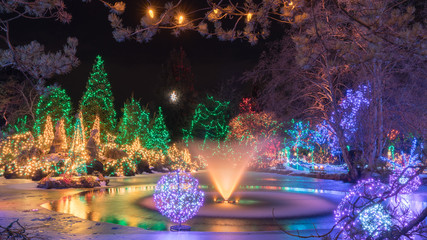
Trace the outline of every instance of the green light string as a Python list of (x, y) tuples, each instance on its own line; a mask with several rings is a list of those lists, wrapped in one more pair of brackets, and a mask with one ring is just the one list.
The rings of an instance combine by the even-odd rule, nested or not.
[(200, 103), (196, 108), (189, 129), (183, 129), (183, 136), (184, 142), (188, 144), (189, 140), (193, 140), (195, 136), (196, 137), (203, 139), (204, 143), (208, 140), (221, 140), (225, 139), (228, 134), (229, 129), (228, 124), (228, 115), (227, 113), (229, 105), (227, 101), (223, 102), (215, 100), (212, 96), (207, 96), (207, 100), (206, 104)]
[[(112, 133), (114, 132), (116, 125), (116, 113), (113, 104), (114, 100), (111, 89), (111, 86), (108, 80), (108, 76), (104, 68), (104, 62), (99, 54), (96, 59), (86, 86), (86, 91), (81, 99), (79, 108), (83, 115), (83, 126), (93, 126), (95, 118), (98, 115), (100, 119), (100, 134), (101, 138), (105, 143), (107, 140), (107, 132)], [(87, 128), (85, 136), (90, 136), (89, 132), (91, 128)]]
[(71, 114), (72, 112), (71, 101), (70, 97), (66, 94), (65, 90), (57, 86), (48, 86), (46, 92), (42, 95), (40, 97), (35, 110), (35, 120), (33, 128), (34, 137), (37, 137), (43, 132), (47, 116), (50, 115), (54, 126), (61, 118), (65, 118), (65, 128), (68, 136), (71, 136), (72, 132), (72, 119)]

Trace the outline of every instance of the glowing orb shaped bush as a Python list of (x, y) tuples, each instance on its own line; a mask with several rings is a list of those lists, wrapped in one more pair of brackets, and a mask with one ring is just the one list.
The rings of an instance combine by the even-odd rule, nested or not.
[(362, 225), (362, 227), (370, 236), (375, 237), (373, 238), (378, 237), (382, 230), (383, 231), (389, 231), (392, 224), (391, 217), (390, 215), (384, 208), (381, 204), (376, 204), (370, 207), (369, 207), (362, 211), (358, 217), (358, 218)]
[(204, 193), (197, 188), (199, 184), (197, 179), (193, 177), (188, 173), (184, 173), (180, 171), (163, 176), (156, 185), (154, 196), (154, 200), (157, 208), (161, 214), (169, 218), (171, 221), (179, 223), (185, 222), (197, 214), (198, 211), (203, 204), (204, 200)]
[(361, 181), (349, 191), (349, 192), (342, 200), (335, 212), (335, 221), (338, 228), (342, 230), (344, 240), (345, 239), (365, 239), (381, 235), (385, 231), (389, 231), (392, 224), (390, 214), (387, 209), (381, 204), (385, 204), (383, 197), (388, 188), (387, 186), (376, 180), (369, 179)]
[(416, 175), (416, 171), (415, 170), (411, 168), (406, 168), (408, 169), (397, 169), (390, 177), (389, 183), (393, 191), (397, 191), (399, 189), (403, 186), (403, 187), (399, 192), (399, 194), (408, 194), (413, 192), (417, 190), (421, 184), (421, 180), (419, 176), (414, 176)]

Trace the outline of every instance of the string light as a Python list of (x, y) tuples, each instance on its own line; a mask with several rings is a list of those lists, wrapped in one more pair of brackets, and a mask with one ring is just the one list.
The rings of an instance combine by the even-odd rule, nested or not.
[(126, 100), (123, 109), (123, 116), (119, 122), (118, 133), (116, 141), (121, 145), (126, 145), (131, 143), (137, 138), (145, 142), (148, 138), (148, 126), (150, 121), (148, 112), (142, 109), (140, 103), (133, 98)]
[(396, 169), (392, 175), (390, 175), (389, 183), (393, 191), (398, 191), (396, 190), (400, 189), (399, 194), (408, 194), (413, 192), (417, 190), (421, 185), (421, 179), (417, 174), (415, 170), (411, 168), (399, 169), (400, 168)]
[(168, 155), (171, 161), (170, 165), (172, 169), (173, 170), (188, 171), (192, 172), (197, 170), (203, 167), (196, 159), (192, 159), (189, 151), (188, 148), (182, 147), (182, 149), (179, 149), (175, 143), (174, 143), (170, 149), (168, 151)]
[(389, 231), (392, 224), (390, 215), (386, 211), (381, 204), (376, 204), (362, 211), (358, 217), (358, 218), (362, 225), (362, 227), (368, 234), (374, 238), (378, 237), (384, 230), (385, 232)]
[(384, 210), (384, 206), (376, 206), (383, 204), (383, 197), (388, 188), (387, 186), (379, 181), (372, 179), (358, 181), (358, 184), (351, 188), (344, 198), (343, 198), (335, 211), (335, 222), (338, 228), (342, 230), (344, 240), (345, 239), (366, 239), (380, 235), (384, 231), (388, 231), (392, 225), (389, 223), (390, 213)]
[(168, 147), (168, 143), (171, 141), (169, 132), (165, 123), (161, 107), (159, 107), (158, 111), (157, 116), (154, 120), (153, 128), (149, 130), (149, 139), (146, 145), (148, 149), (151, 149), (162, 150), (162, 152), (167, 153)]
[(247, 15), (247, 20), (248, 22), (251, 21), (253, 14), (249, 12)]
[[(86, 86), (86, 90), (80, 102), (80, 109), (84, 117), (82, 121), (84, 126), (92, 126), (97, 115), (100, 119), (100, 128), (101, 132), (99, 133), (101, 138), (105, 143), (106, 139), (106, 132), (114, 132), (116, 125), (116, 113), (113, 104), (114, 100), (111, 89), (111, 86), (108, 80), (108, 76), (104, 68), (104, 62), (99, 54), (95, 60), (92, 70)], [(84, 135), (89, 136), (88, 131)]]
[(66, 94), (65, 90), (57, 86), (48, 86), (45, 93), (41, 95), (37, 103), (35, 111), (35, 120), (33, 128), (34, 136), (37, 137), (41, 134), (46, 121), (48, 114), (55, 125), (60, 119), (64, 118), (64, 125), (67, 131), (67, 135), (71, 135), (73, 130), (71, 112), (72, 112), (71, 101), (70, 97)]
[(150, 7), (148, 10), (148, 15), (151, 16), (149, 17), (153, 19), (154, 17), (154, 12)]
[(184, 16), (183, 15), (179, 15), (178, 18), (178, 23), (179, 25), (183, 24), (184, 20)]
[(158, 182), (155, 189), (154, 200), (157, 208), (161, 214), (167, 217), (172, 221), (180, 224), (190, 219), (197, 214), (198, 211), (203, 204), (204, 200), (204, 195), (203, 191), (199, 190), (199, 184), (197, 179), (193, 177), (188, 173), (178, 171), (174, 173), (170, 173), (162, 177)]
[(183, 129), (183, 138), (185, 143), (188, 144), (189, 140), (193, 140), (197, 132), (198, 133), (196, 137), (203, 139), (204, 143), (208, 140), (220, 140), (225, 139), (228, 134), (228, 115), (227, 113), (229, 105), (229, 102), (223, 102), (215, 100), (212, 96), (207, 96), (206, 104), (199, 104), (196, 108), (189, 129)]

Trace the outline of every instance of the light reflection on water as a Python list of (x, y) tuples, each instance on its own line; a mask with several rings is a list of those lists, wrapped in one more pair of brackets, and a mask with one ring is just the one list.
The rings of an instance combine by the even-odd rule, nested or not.
[[(145, 208), (140, 207), (138, 203), (141, 199), (152, 195), (155, 188), (155, 184), (144, 184), (144, 185), (110, 188), (106, 188), (80, 193), (64, 197), (56, 201), (41, 205), (50, 210), (71, 214), (78, 217), (94, 221), (106, 222), (152, 230), (167, 230), (172, 225), (167, 218), (155, 211)], [(280, 229), (272, 219), (246, 219), (203, 217), (196, 217), (185, 223), (191, 226), (194, 231), (228, 232), (251, 231), (271, 231)], [(243, 184), (239, 186), (237, 191), (272, 191), (291, 192), (309, 194), (314, 194), (324, 197), (337, 204), (341, 198), (346, 194), (341, 191), (309, 188)], [(288, 230), (300, 230), (313, 229), (313, 224), (319, 229), (329, 229), (334, 223), (332, 211), (330, 215), (305, 218), (289, 219), (284, 219), (278, 220), (279, 224)], [(416, 211), (427, 206), (427, 202), (423, 201), (422, 197), (416, 197), (411, 199), (412, 205)], [(205, 184), (199, 186), (205, 191), (214, 191), (214, 187), (210, 185)], [(274, 179), (269, 179), (265, 182), (274, 181)]]

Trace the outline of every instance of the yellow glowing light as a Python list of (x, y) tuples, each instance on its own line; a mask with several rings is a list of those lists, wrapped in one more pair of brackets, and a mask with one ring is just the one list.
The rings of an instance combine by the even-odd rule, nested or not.
[(214, 9), (213, 11), (216, 15), (219, 11), (218, 9)]
[(247, 21), (250, 21), (252, 18), (253, 14), (252, 13), (248, 13), (247, 16)]
[(292, 6), (293, 4), (292, 0), (291, 2), (288, 3), (289, 6)]
[(183, 15), (179, 15), (178, 20), (178, 24), (182, 24), (184, 21), (184, 16)]
[(150, 10), (149, 8), (148, 13), (150, 17), (150, 18), (154, 18), (154, 12), (151, 8)]

